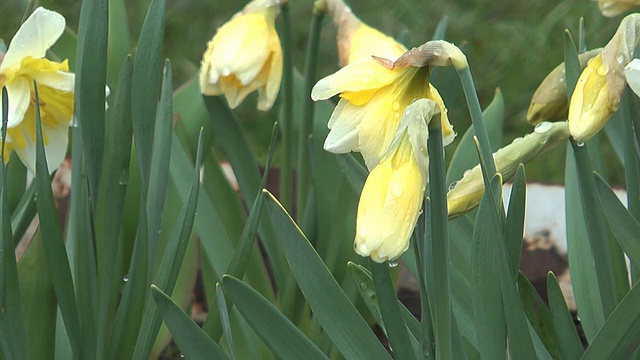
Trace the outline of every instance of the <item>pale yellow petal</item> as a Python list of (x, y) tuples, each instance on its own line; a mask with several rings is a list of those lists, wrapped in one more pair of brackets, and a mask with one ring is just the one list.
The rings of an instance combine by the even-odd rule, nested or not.
[(0, 73), (8, 69), (15, 69), (19, 67), (22, 59), (26, 57), (41, 58), (45, 56), (46, 52), (57, 40), (62, 34), (65, 28), (65, 20), (63, 16), (55, 12), (39, 7), (25, 21), (12, 39), (3, 61), (0, 65)]
[(60, 71), (50, 72), (46, 71), (44, 72), (36, 72), (32, 73), (33, 79), (36, 80), (39, 86), (47, 86), (51, 88), (65, 92), (73, 92), (75, 84), (75, 74), (67, 72)]
[[(50, 127), (43, 124), (42, 128), (45, 139), (45, 152), (49, 173), (51, 173), (57, 169), (65, 158), (68, 142), (68, 126), (62, 125)], [(34, 128), (24, 127), (22, 130), (22, 136), (25, 146), (17, 147), (14, 148), (15, 152), (23, 163), (31, 172), (35, 174), (36, 164), (36, 151), (35, 134), (29, 134)]]
[(8, 94), (9, 101), (8, 118), (8, 122), (7, 127), (10, 128), (17, 126), (22, 122), (30, 103), (31, 97), (30, 85), (28, 81), (21, 77), (19, 77), (5, 84)]
[(341, 99), (333, 112), (332, 117), (329, 123), (330, 131), (325, 140), (324, 147), (325, 150), (336, 154), (346, 153), (352, 151), (359, 151), (359, 132), (358, 128), (360, 123), (360, 118), (356, 115), (350, 115), (350, 108), (356, 108), (346, 100)]
[(401, 70), (389, 70), (373, 59), (368, 59), (349, 64), (335, 73), (324, 78), (317, 82), (313, 88), (311, 95), (313, 100), (322, 100), (327, 99), (337, 94), (345, 92), (355, 92), (380, 88), (390, 84), (400, 75)]
[(278, 36), (274, 32), (274, 36), (272, 36), (272, 42), (271, 46), (272, 50), (268, 72), (268, 78), (265, 86), (259, 90), (258, 109), (262, 111), (268, 111), (273, 105), (278, 95), (282, 77), (282, 67), (283, 65), (282, 50)]

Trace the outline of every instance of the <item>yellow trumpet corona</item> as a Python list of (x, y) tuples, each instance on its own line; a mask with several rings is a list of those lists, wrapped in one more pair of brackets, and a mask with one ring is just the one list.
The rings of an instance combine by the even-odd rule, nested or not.
[(73, 117), (75, 75), (69, 72), (68, 62), (56, 63), (45, 58), (46, 51), (53, 45), (62, 34), (66, 26), (64, 17), (58, 13), (38, 7), (23, 24), (12, 39), (6, 53), (0, 59), (0, 87), (6, 87), (8, 94), (8, 120), (4, 159), (8, 162), (11, 151), (15, 152), (28, 169), (35, 173), (35, 143), (36, 129), (34, 79), (38, 85), (41, 116), (45, 151), (50, 173), (58, 168), (65, 156), (68, 142), (68, 127)]
[(233, 16), (228, 22), (221, 26), (208, 44), (202, 60), (199, 78), (201, 92), (206, 95), (224, 95), (230, 107), (235, 109), (251, 92), (258, 91), (258, 110), (268, 111), (273, 105), (279, 91), (282, 75), (282, 50), (279, 38), (275, 28), (275, 19), (278, 13), (278, 0), (254, 0), (245, 6), (243, 10)]
[(436, 103), (427, 99), (421, 99), (408, 107), (392, 143), (380, 162), (370, 173), (365, 182), (358, 206), (354, 249), (360, 256), (369, 256), (373, 261), (380, 262), (396, 259), (406, 251), (422, 205), (425, 187), (428, 180), (428, 168), (429, 160), (427, 150), (428, 129), (427, 125), (433, 116), (438, 116), (440, 109)]

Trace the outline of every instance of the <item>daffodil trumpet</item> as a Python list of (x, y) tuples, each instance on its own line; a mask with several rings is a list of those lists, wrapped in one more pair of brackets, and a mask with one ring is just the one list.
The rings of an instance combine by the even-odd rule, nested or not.
[(202, 60), (199, 78), (200, 90), (203, 95), (224, 95), (230, 107), (235, 108), (241, 104), (250, 93), (258, 90), (258, 110), (268, 111), (273, 105), (279, 92), (283, 65), (282, 49), (278, 35), (275, 29), (275, 19), (278, 13), (279, 0), (254, 0), (246, 5), (243, 10), (235, 14), (228, 22), (221, 26), (208, 44)]
[[(493, 156), (497, 168), (497, 172), (501, 174), (503, 182), (509, 179), (515, 174), (517, 167), (521, 163), (525, 164), (560, 144), (564, 143), (570, 136), (567, 121), (553, 123), (547, 122), (538, 123), (533, 132), (515, 140), (510, 144), (498, 150)], [(484, 184), (481, 167), (478, 165), (467, 171), (461, 179), (451, 184), (447, 197), (448, 217), (452, 219), (462, 215), (478, 206), (484, 192)]]
[(428, 181), (429, 157), (427, 149), (428, 125), (434, 117), (440, 117), (440, 106), (430, 99), (419, 99), (407, 107), (390, 146), (382, 157), (380, 163), (371, 171), (366, 180), (358, 204), (354, 250), (361, 256), (367, 256), (376, 262), (393, 261), (408, 249), (410, 238), (418, 218), (422, 206), (425, 188)]
[(626, 65), (632, 61), (634, 52), (640, 41), (640, 14), (630, 14), (622, 20), (615, 34), (601, 52), (590, 60), (578, 79), (575, 89), (571, 98), (568, 117), (571, 136), (579, 143), (587, 141), (604, 127), (613, 113), (617, 111), (626, 85), (626, 80), (624, 70)]
[(3, 154), (5, 162), (9, 160), (10, 155), (13, 150), (29, 170), (35, 173), (35, 143), (36, 131), (34, 81), (38, 83), (39, 101), (45, 150), (50, 173), (58, 168), (65, 156), (68, 142), (68, 127), (73, 117), (75, 75), (69, 72), (69, 66), (66, 60), (60, 63), (45, 59), (46, 52), (58, 39), (64, 31), (66, 24), (64, 17), (58, 13), (39, 7), (25, 21), (12, 39), (6, 52), (0, 60), (0, 87), (6, 87), (8, 95), (8, 121), (6, 127), (7, 136)]

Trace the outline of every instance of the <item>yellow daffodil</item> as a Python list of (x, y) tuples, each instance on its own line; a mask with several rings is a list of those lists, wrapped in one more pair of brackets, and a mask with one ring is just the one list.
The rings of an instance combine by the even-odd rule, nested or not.
[[(563, 62), (551, 71), (545, 78), (533, 94), (527, 114), (526, 113), (527, 120), (532, 126), (544, 121), (563, 120), (567, 119), (569, 106), (567, 98), (567, 93), (565, 77), (565, 64)], [(579, 55), (579, 60), (582, 70), (586, 67), (588, 61), (596, 55), (600, 53), (603, 49), (599, 48), (583, 53)]]
[(598, 2), (599, 8), (602, 14), (607, 17), (614, 17), (622, 14), (636, 7), (640, 6), (640, 0), (597, 0)]
[(395, 61), (378, 57), (351, 63), (333, 74), (320, 80), (314, 87), (311, 95), (314, 100), (327, 99), (337, 94), (341, 97), (327, 125), (331, 130), (324, 143), (325, 150), (335, 153), (344, 153), (352, 151), (361, 152), (367, 166), (371, 170), (377, 165), (391, 143), (396, 132), (403, 112), (414, 99), (426, 98), (435, 101), (440, 109), (445, 145), (453, 141), (455, 134), (448, 120), (447, 111), (441, 98), (437, 91), (429, 82), (430, 67), (417, 65), (407, 62), (405, 56), (413, 56), (414, 50), (407, 52)]
[(393, 261), (406, 251), (422, 205), (425, 187), (428, 180), (428, 168), (429, 160), (427, 150), (428, 129), (427, 125), (433, 116), (439, 116), (440, 108), (438, 104), (428, 99), (421, 99), (407, 107), (397, 131), (390, 146), (382, 157), (380, 163), (375, 166), (367, 178), (360, 197), (357, 214), (356, 234), (354, 248), (359, 255), (368, 256), (376, 262)]
[(251, 92), (258, 91), (258, 109), (266, 111), (271, 108), (278, 94), (282, 75), (282, 51), (279, 38), (275, 28), (275, 19), (278, 13), (278, 0), (254, 0), (248, 4), (230, 20), (218, 29), (212, 40), (208, 44), (202, 60), (199, 79), (201, 92), (206, 95), (220, 95), (224, 94), (231, 108), (236, 108)]
[(68, 72), (68, 62), (57, 63), (44, 58), (46, 52), (62, 34), (65, 28), (65, 18), (58, 13), (41, 8), (37, 8), (22, 25), (11, 41), (6, 53), (0, 60), (0, 87), (5, 86), (8, 93), (8, 111), (7, 140), (4, 157), (7, 162), (12, 149), (31, 171), (35, 171), (35, 136), (36, 132), (35, 113), (34, 79), (38, 85), (42, 126), (48, 165), (50, 171), (57, 169), (64, 159), (68, 141), (68, 128), (73, 116), (74, 74)]
[(337, 30), (337, 38), (340, 66), (344, 66), (359, 60), (369, 59), (373, 56), (395, 60), (406, 52), (406, 48), (392, 38), (371, 27), (364, 23), (354, 15), (351, 9), (341, 0), (320, 0), (325, 2), (328, 12), (332, 17)]
[[(564, 143), (569, 137), (569, 130), (567, 121), (553, 123), (547, 122), (538, 123), (533, 132), (515, 140), (510, 144), (498, 150), (494, 155), (497, 170), (502, 176), (503, 181), (510, 179), (515, 173), (519, 164), (528, 162), (558, 145)], [(460, 216), (478, 206), (484, 192), (484, 183), (480, 165), (476, 165), (473, 169), (467, 170), (461, 180), (455, 182), (447, 194), (448, 212), (449, 218), (454, 218)]]
[(633, 58), (633, 54), (640, 40), (640, 14), (631, 14), (623, 19), (618, 29), (610, 41), (604, 48), (601, 53), (590, 60), (580, 76), (577, 83), (570, 102), (568, 118), (571, 136), (578, 142), (587, 141), (604, 127), (613, 113), (617, 110), (626, 85), (626, 79), (624, 75), (624, 68)]

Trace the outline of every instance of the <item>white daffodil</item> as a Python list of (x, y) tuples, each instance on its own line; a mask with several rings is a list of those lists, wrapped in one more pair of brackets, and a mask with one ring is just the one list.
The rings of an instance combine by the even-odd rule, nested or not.
[(8, 94), (8, 109), (7, 142), (5, 146), (5, 161), (8, 161), (11, 151), (15, 151), (19, 158), (30, 170), (35, 172), (35, 137), (36, 133), (34, 79), (38, 83), (39, 100), (45, 149), (50, 173), (58, 168), (65, 156), (68, 140), (68, 128), (73, 116), (75, 74), (68, 72), (69, 66), (66, 60), (61, 63), (54, 62), (45, 58), (45, 53), (57, 40), (62, 34), (65, 28), (65, 20), (63, 16), (55, 12), (38, 7), (23, 24), (12, 39), (6, 53), (0, 60), (0, 87), (6, 87)]

